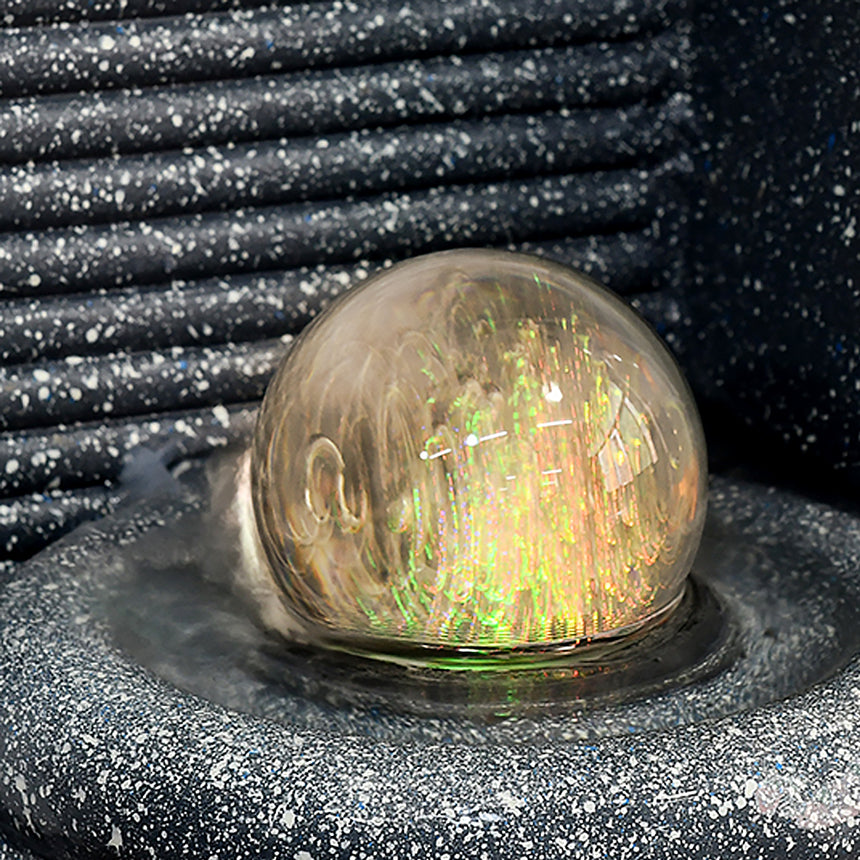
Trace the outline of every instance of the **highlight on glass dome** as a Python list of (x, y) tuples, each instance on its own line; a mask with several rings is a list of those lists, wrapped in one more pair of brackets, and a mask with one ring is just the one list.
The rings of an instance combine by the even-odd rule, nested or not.
[(667, 348), (640, 318), (616, 296), (570, 268), (530, 256), (485, 250), (433, 253), (392, 267), (341, 297), (304, 331), (285, 358), (264, 397), (252, 446), (246, 524), (254, 548), (245, 555), (277, 592), (284, 634), (293, 639), (375, 656), (448, 654), (467, 667), (477, 656), (567, 652), (655, 624), (680, 602), (703, 527), (707, 491), (703, 431), (689, 390)]

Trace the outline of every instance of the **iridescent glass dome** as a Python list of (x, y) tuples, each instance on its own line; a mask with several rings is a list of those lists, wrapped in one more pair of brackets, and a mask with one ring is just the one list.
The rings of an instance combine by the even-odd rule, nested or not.
[(252, 499), (260, 542), (287, 612), (306, 638), (366, 651), (425, 646), (484, 651), (563, 647), (629, 631), (666, 612), (679, 601), (703, 527), (706, 490), (705, 448), (699, 419), (687, 386), (667, 349), (640, 318), (612, 294), (569, 268), (528, 256), (479, 249), (431, 254), (388, 269), (342, 297), (303, 332), (276, 373), (261, 408), (252, 453)]

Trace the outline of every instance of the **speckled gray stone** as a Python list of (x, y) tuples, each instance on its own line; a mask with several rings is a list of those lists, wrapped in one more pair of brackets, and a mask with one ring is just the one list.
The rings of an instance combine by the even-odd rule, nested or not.
[(138, 90), (112, 91), (11, 100), (0, 105), (0, 158), (7, 163), (201, 146), (293, 135), (326, 133), (382, 125), (509, 112), (535, 112), (562, 107), (627, 102), (675, 91), (685, 79), (688, 42), (682, 33), (669, 31), (645, 42), (608, 43), (414, 60), (276, 76), (215, 81)]
[[(49, 490), (0, 502), (0, 545), (5, 555), (12, 559), (26, 559), (46, 544), (71, 530), (82, 522), (96, 519), (108, 513), (119, 500), (119, 493), (109, 487), (99, 485), (80, 488), (67, 492)], [(12, 459), (9, 463), (14, 464), (19, 461)]]
[[(151, 445), (168, 460), (231, 442), (247, 430), (248, 404), (229, 402), (183, 412), (217, 368), (237, 376), (230, 396), (243, 397), (244, 358), (254, 346), (229, 347), (292, 333), (357, 273), (388, 258), (384, 243), (359, 264), (350, 254), (291, 257), (309, 268), (256, 273), (254, 266), (296, 266), (263, 248), (249, 264), (230, 243), (231, 212), (251, 208), (325, 200), (325, 195), (406, 193), (444, 183), (511, 181), (480, 164), (481, 157), (526, 172), (514, 182), (552, 173), (550, 138), (559, 133), (584, 154), (578, 168), (647, 168), (705, 142), (695, 161), (677, 159), (631, 224), (574, 221), (585, 235), (519, 231), (520, 243), (580, 264), (627, 292), (681, 354), (701, 396), (721, 403), (773, 439), (787, 438), (781, 478), (809, 453), (856, 474), (860, 434), (856, 393), (857, 245), (853, 237), (858, 168), (850, 121), (856, 108), (858, 19), (852, 4), (793, 0), (770, 3), (591, 1), (577, 31), (557, 32), (561, 2), (510, 4), (517, 12), (545, 8), (547, 25), (529, 47), (514, 14), (495, 33), (471, 31), (473, 55), (427, 56), (422, 37), (396, 21), (372, 22), (380, 5), (317, 3), (305, 11), (367, 8), (370, 20), (351, 19), (352, 32), (383, 25), (399, 39), (399, 52), (362, 67), (304, 69), (340, 58), (372, 56), (376, 46), (329, 38), (295, 48), (266, 43), (262, 25), (296, 17), (291, 4), (223, 0), (6, 0), (0, 25), (44, 29), (3, 33), (0, 54), (0, 144), (3, 229), (23, 231), (8, 246), (32, 254), (0, 316), (4, 379), (31, 386), (44, 371), (57, 391), (70, 394), (80, 367), (64, 359), (90, 351), (103, 380), (87, 411), (70, 395), (71, 412), (41, 405), (0, 435), (0, 602), (0, 684), (0, 831), (37, 841), (44, 853), (113, 856), (287, 857), (530, 857), (856, 857), (860, 768), (854, 747), (860, 677), (856, 663), (804, 694), (723, 719), (649, 733), (611, 733), (595, 742), (457, 743), (427, 723), (419, 741), (334, 732), (328, 724), (300, 730), (184, 694), (115, 652), (107, 625), (74, 615), (99, 551), (115, 560), (117, 531), (84, 531), (27, 569), (15, 563), (78, 522), (107, 511), (120, 500), (114, 482), (135, 439)], [(807, 548), (797, 565), (857, 572), (858, 525), (847, 515), (746, 489), (717, 502), (771, 553), (778, 542)], [(90, 257), (100, 277), (91, 277), (74, 258), (42, 270), (30, 246), (50, 227), (108, 243), (165, 218), (207, 215), (222, 232), (169, 232), (124, 267)], [(430, 137), (426, 154), (413, 152), (426, 123), (485, 134), (452, 165)], [(492, 130), (505, 128), (512, 146), (532, 145), (528, 129), (542, 129), (548, 143), (531, 175)], [(220, 259), (178, 277), (174, 261), (191, 260), (198, 240)], [(447, 220), (429, 206), (404, 221), (444, 234)], [(604, 166), (583, 150), (601, 129), (621, 136), (606, 145)], [(413, 156), (400, 175), (383, 158), (387, 142)], [(173, 345), (204, 359), (189, 376), (170, 356)], [(323, 134), (331, 147), (314, 173), (310, 141)], [(138, 369), (147, 368), (147, 390), (123, 400)], [(699, 183), (689, 194), (674, 184), (693, 163)], [(1, 860), (32, 860), (6, 843), (0, 834)], [(587, 32), (608, 39), (623, 29), (621, 42), (576, 44)], [(467, 17), (503, 4), (453, 4)], [(344, 160), (361, 152), (369, 159), (355, 178)], [(657, 128), (663, 104), (683, 108)], [(485, 196), (450, 197), (479, 210)], [(678, 97), (693, 68), (692, 102)], [(167, 362), (168, 386), (158, 382), (157, 361)], [(694, 135), (686, 117), (688, 103), (700, 124)], [(414, 3), (419, 17), (443, 6)]]
[[(316, 266), (251, 275), (227, 276), (199, 281), (171, 281), (167, 286), (149, 285), (97, 294), (34, 298), (6, 301), (0, 323), (0, 358), (10, 364), (31, 364), (38, 360), (144, 351), (175, 347), (242, 342), (269, 339), (299, 332), (332, 298), (392, 261), (364, 261), (343, 265)], [(639, 231), (551, 240), (507, 243), (507, 249), (551, 257), (573, 266), (624, 295), (649, 291), (665, 269), (672, 254), (647, 226)]]
[(691, 288), (686, 291), (674, 345), (682, 351), (693, 385), (750, 428), (734, 430), (742, 445), (762, 436), (764, 456), (788, 472), (801, 468), (852, 481), (852, 493), (860, 486), (860, 244), (857, 233), (860, 157), (856, 143), (856, 107), (860, 82), (855, 48), (860, 40), (860, 9), (854, 4), (784, 0), (764, 4), (744, 2), (703, 3), (693, 38), (699, 57), (695, 69), (695, 102), (700, 105), (702, 148), (697, 158), (692, 211)]
[(655, 161), (677, 149), (678, 136), (691, 117), (689, 99), (679, 94), (652, 105), (496, 117), (453, 124), (440, 123), (313, 137), (305, 137), (109, 159), (76, 160), (59, 166), (57, 162), (29, 163), (0, 172), (0, 229), (35, 228), (157, 217), (176, 213), (258, 206), (434, 185), (506, 179), (513, 175), (559, 173)]
[(480, 245), (537, 239), (546, 236), (617, 230), (650, 222), (661, 198), (663, 183), (680, 169), (675, 162), (649, 169), (603, 171), (482, 184), (471, 184), (376, 196), (353, 200), (240, 210), (222, 214), (202, 214), (107, 226), (82, 226), (36, 234), (6, 234), (0, 238), (0, 295), (11, 297), (81, 291), (213, 274), (305, 265), (324, 259), (334, 263), (367, 256), (408, 255), (455, 245)]
[[(284, 341), (278, 340), (214, 347), (174, 348), (164, 353), (136, 353), (132, 356), (70, 357), (60, 362), (38, 366), (22, 365), (5, 370), (0, 377), (8, 395), (4, 399), (0, 428), (5, 430), (44, 426), (66, 421), (151, 414), (164, 402), (181, 409), (261, 398), (270, 375), (284, 352)], [(6, 472), (13, 471), (7, 462)]]
[(142, 447), (151, 450), (165, 450), (164, 465), (228, 445), (240, 438), (249, 431), (256, 416), (256, 406), (237, 404), (228, 407), (216, 407), (183, 412), (173, 411), (150, 418), (104, 420), (95, 425), (80, 424), (40, 433), (0, 434), (0, 461), (6, 464), (0, 479), (0, 498), (30, 492), (37, 493), (41, 490), (63, 490), (118, 479), (125, 465), (128, 452)]
[[(676, 694), (698, 708), (679, 710), (678, 724), (643, 730), (629, 710), (620, 709), (597, 736), (578, 739), (581, 712), (553, 718), (567, 733), (546, 734), (540, 719), (481, 727), (464, 718), (401, 718), (328, 706), (329, 718), (299, 719), (292, 703), (262, 719), (181, 691), (140, 666), (117, 646), (119, 632), (104, 594), (129, 586), (127, 563), (141, 540), (157, 569), (165, 537), (158, 524), (177, 522), (174, 501), (133, 506), (115, 520), (81, 530), (20, 570), (0, 591), (2, 691), (0, 698), (0, 805), (5, 811), (1, 826), (24, 844), (45, 849), (53, 856), (321, 858), (542, 858), (640, 857), (813, 858), (857, 857), (860, 808), (860, 759), (851, 740), (859, 729), (860, 665), (855, 656), (839, 674), (777, 701), (707, 720), (725, 706), (712, 698), (715, 683), (704, 681)], [(843, 607), (856, 614), (860, 564), (860, 523), (855, 517), (767, 489), (716, 482), (711, 523), (741, 580), (763, 566), (772, 582), (798, 583), (826, 568), (833, 587), (845, 590)], [(255, 645), (240, 638), (233, 642), (237, 666)], [(212, 558), (204, 540), (186, 548), (186, 557)], [(220, 672), (205, 681), (211, 690), (234, 681)], [(796, 650), (806, 631), (788, 632)], [(243, 684), (272, 683), (251, 674)], [(809, 633), (819, 635), (811, 614)], [(755, 676), (742, 682), (755, 690)]]
[(8, 844), (2, 835), (0, 835), (0, 860), (40, 860), (37, 856), (28, 851), (19, 848), (15, 848)]
[(52, 24), (59, 22), (117, 20), (125, 16), (136, 17), (148, 17), (204, 11), (271, 5), (267, 0), (87, 0), (86, 4), (78, 0), (6, 0), (1, 21), (6, 26), (22, 26)]
[[(8, 97), (77, 89), (129, 88), (223, 77), (241, 77), (315, 67), (359, 65), (383, 58), (509, 50), (531, 46), (623, 38), (663, 26), (688, 5), (687, 0), (660, 0), (644, 5), (636, 0), (624, 0), (607, 5), (605, 0), (580, 0), (574, 10), (566, 0), (477, 0), (456, 4), (426, 0), (411, 5), (400, 0), (329, 2), (283, 4), (285, 8), (246, 9), (225, 13), (130, 20), (127, 7), (120, 22), (16, 29), (5, 34), (5, 61), (0, 67), (0, 94)], [(164, 45), (176, 45), (175, 51), (164, 51)]]

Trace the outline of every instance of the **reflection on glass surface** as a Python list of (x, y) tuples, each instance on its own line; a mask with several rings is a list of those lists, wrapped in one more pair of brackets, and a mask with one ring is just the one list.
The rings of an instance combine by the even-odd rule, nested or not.
[(261, 546), (286, 610), (303, 637), (364, 649), (427, 646), (484, 651), (568, 645), (629, 630), (665, 612), (678, 601), (701, 534), (705, 505), (704, 443), (693, 401), (668, 351), (637, 316), (611, 294), (569, 269), (530, 257), (486, 251), (462, 251), (430, 255), (392, 268), (349, 294), (319, 318), (299, 339), (274, 378), (261, 410), (252, 456), (253, 505)]

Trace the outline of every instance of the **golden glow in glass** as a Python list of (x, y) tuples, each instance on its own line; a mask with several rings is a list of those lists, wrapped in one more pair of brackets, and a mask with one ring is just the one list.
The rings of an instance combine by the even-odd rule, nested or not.
[(703, 527), (706, 476), (702, 430), (689, 391), (668, 351), (637, 315), (606, 290), (570, 269), (532, 257), (478, 250), (432, 254), (391, 268), (343, 297), (303, 332), (270, 384), (258, 421), (251, 466), (254, 513), (260, 542), (285, 608), (306, 638), (367, 650), (427, 646), (486, 651), (563, 646), (627, 631), (671, 608), (680, 597)]

